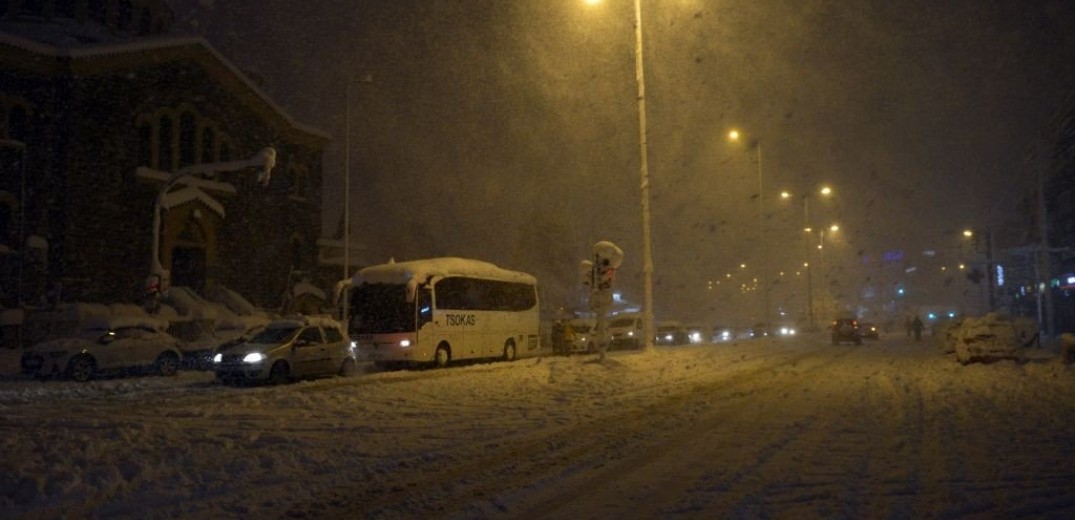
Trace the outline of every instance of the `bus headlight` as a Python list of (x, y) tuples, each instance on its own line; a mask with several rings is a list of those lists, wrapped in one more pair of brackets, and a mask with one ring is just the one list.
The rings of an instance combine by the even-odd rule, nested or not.
[(220, 353), (218, 353), (214, 355), (212, 359), (213, 363), (221, 363), (224, 356)]
[(255, 352), (248, 354), (243, 358), (243, 362), (252, 364), (254, 363), (258, 363), (264, 360), (265, 358), (264, 354)]
[(399, 342), (399, 346), (405, 348), (411, 346), (411, 341), (408, 339), (404, 339)]

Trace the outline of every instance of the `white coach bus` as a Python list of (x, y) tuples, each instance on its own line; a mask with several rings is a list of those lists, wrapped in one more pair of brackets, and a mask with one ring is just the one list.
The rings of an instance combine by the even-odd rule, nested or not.
[(389, 263), (362, 268), (351, 280), (349, 308), (350, 316), (350, 331), (360, 358), (382, 365), (429, 363), (441, 368), (456, 360), (475, 359), (502, 359), (510, 361), (519, 357), (537, 353), (539, 347), (539, 309), (536, 279), (528, 274), (502, 269), (490, 263), (460, 258), (435, 258), (429, 259)]

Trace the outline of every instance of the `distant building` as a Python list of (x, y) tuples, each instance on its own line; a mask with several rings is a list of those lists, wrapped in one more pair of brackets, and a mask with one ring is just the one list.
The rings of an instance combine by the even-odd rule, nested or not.
[(253, 171), (219, 172), (177, 186), (189, 190), (170, 198), (163, 214), (160, 253), (163, 266), (171, 271), (173, 285), (186, 285), (200, 291), (216, 283), (231, 288), (261, 307), (280, 307), (296, 271), (316, 272), (321, 221), (322, 154), (329, 135), (294, 121), (244, 74), (203, 39), (168, 35), (175, 15), (163, 0), (0, 0), (0, 304), (5, 307), (32, 306), (63, 300), (139, 302), (143, 297), (151, 258), (153, 205), (168, 175), (191, 165), (242, 160), (271, 145), (278, 155), (269, 186), (256, 186)]
[[(1012, 314), (1039, 318), (1044, 322), (1050, 313), (1049, 303), (1052, 302), (1053, 333), (1075, 332), (1075, 92), (1071, 92), (1056, 112), (1048, 127), (1042, 130), (1047, 146), (1029, 152), (1026, 159), (1029, 176), (1041, 174), (1041, 198), (1037, 189), (1025, 195), (1019, 204), (1023, 218), (1023, 236), (1015, 242), (1020, 245), (1004, 251), (1007, 261), (1004, 265), (1006, 282), (1002, 292), (1011, 304)], [(1048, 278), (1043, 277), (1045, 265), (1040, 260), (1042, 245), (1040, 227), (1042, 213), (1044, 213), (1050, 251), (1048, 255)], [(1048, 292), (1041, 292), (1041, 287), (1046, 287)]]

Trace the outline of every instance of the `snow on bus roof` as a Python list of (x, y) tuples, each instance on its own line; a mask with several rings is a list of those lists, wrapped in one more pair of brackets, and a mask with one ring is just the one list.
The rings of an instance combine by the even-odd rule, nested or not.
[(532, 284), (536, 284), (536, 278), (525, 273), (503, 269), (491, 263), (477, 260), (454, 257), (442, 257), (398, 262), (390, 261), (389, 263), (371, 266), (359, 270), (354, 279), (355, 286), (365, 283), (385, 283), (404, 284), (411, 280), (424, 281), (431, 277), (438, 278), (453, 276), (465, 276)]

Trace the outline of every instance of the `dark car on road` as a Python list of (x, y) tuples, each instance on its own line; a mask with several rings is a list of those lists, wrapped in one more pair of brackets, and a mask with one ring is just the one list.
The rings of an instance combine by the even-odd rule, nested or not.
[(859, 329), (860, 327), (860, 335), (862, 338), (875, 340), (879, 339), (879, 334), (880, 330), (879, 326), (873, 323), (861, 323)]
[(842, 342), (851, 342), (857, 345), (861, 345), (862, 339), (859, 322), (853, 318), (839, 318), (834, 320), (831, 329), (831, 337), (833, 345), (837, 345)]

